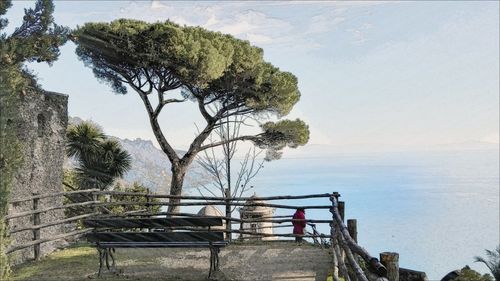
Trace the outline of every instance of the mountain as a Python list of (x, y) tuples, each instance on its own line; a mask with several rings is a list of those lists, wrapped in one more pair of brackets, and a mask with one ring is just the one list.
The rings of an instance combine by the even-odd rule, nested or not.
[[(131, 168), (124, 176), (122, 181), (129, 183), (137, 182), (151, 189), (152, 191), (164, 194), (169, 192), (170, 188), (171, 172), (171, 164), (164, 152), (154, 146), (152, 140), (144, 140), (137, 137), (135, 140), (123, 139), (113, 136), (108, 136), (120, 142), (122, 146), (132, 157), (132, 163)], [(195, 185), (200, 176), (198, 172), (194, 172), (198, 168), (194, 162), (193, 166), (188, 173), (185, 180), (185, 186), (187, 187)], [(85, 121), (78, 117), (69, 117), (69, 124), (78, 124)], [(67, 159), (66, 168), (74, 167), (76, 163), (71, 159)], [(179, 155), (183, 155), (186, 151), (176, 150)], [(96, 125), (103, 129), (98, 123), (92, 122)]]
[(124, 175), (123, 180), (129, 183), (138, 182), (156, 192), (165, 193), (170, 190), (170, 186), (171, 174), (170, 169), (171, 165), (166, 155), (160, 150), (156, 148), (150, 140), (143, 140), (137, 137), (135, 140), (123, 139), (116, 137), (112, 137), (120, 142), (122, 146), (132, 157), (132, 162), (131, 169)]

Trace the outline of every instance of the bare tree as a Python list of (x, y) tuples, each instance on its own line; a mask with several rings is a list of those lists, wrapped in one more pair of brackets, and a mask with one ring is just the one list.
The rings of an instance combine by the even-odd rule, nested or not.
[[(240, 134), (241, 125), (250, 125), (246, 122), (249, 117), (233, 116), (232, 118), (228, 117), (221, 121), (219, 126), (214, 131), (215, 137), (225, 144), (221, 145), (222, 151), (216, 151), (215, 148), (204, 150), (202, 155), (197, 158), (198, 164), (210, 175), (211, 181), (208, 183), (201, 183), (197, 189), (203, 196), (204, 190), (214, 196), (218, 193), (226, 198), (227, 202), (230, 203), (232, 199), (241, 197), (248, 189), (253, 187), (248, 185), (263, 167), (264, 159), (258, 159), (263, 150), (257, 151), (255, 147), (250, 147), (239, 163), (240, 165), (233, 182), (232, 164), (234, 156), (238, 150), (237, 148), (238, 142), (223, 142), (226, 140), (237, 138)], [(226, 207), (226, 217), (230, 217), (236, 207), (231, 207), (229, 203)], [(227, 221), (226, 226), (227, 230), (231, 230), (231, 222)], [(209, 138), (211, 143), (216, 141), (213, 134)], [(220, 152), (222, 152), (222, 157), (220, 156)]]

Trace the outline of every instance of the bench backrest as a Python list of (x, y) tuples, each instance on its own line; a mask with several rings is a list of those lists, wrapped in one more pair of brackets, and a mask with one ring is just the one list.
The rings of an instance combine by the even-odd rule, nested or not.
[(152, 228), (175, 227), (202, 227), (221, 226), (223, 225), (222, 218), (210, 217), (177, 217), (173, 218), (99, 218), (87, 219), (83, 221), (84, 227), (97, 228), (119, 228), (123, 229), (130, 228)]
[(87, 234), (87, 238), (89, 242), (210, 242), (223, 241), (224, 237), (223, 232), (201, 232), (195, 231), (197, 232), (96, 232)]

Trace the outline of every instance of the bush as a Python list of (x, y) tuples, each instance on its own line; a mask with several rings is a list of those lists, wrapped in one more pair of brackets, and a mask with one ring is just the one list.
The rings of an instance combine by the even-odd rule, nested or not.
[[(122, 184), (118, 183), (115, 184), (114, 189), (116, 191), (128, 192), (141, 194), (142, 193), (150, 193), (149, 189), (140, 184), (135, 182), (130, 186), (123, 186)], [(146, 206), (141, 204), (142, 205), (118, 205), (106, 207), (113, 213), (118, 215), (122, 214), (126, 212), (134, 211), (138, 211), (146, 208)], [(144, 196), (118, 195), (113, 195), (110, 199), (115, 202), (124, 201), (129, 202), (146, 203), (148, 199)], [(155, 213), (160, 211), (161, 206), (155, 205), (150, 207), (150, 211)], [(156, 203), (161, 201), (156, 198), (152, 198), (150, 201)]]
[(493, 279), (491, 275), (487, 274), (482, 275), (476, 271), (471, 269), (467, 266), (466, 266), (460, 270), (459, 274), (460, 275), (452, 280), (455, 281), (493, 281)]

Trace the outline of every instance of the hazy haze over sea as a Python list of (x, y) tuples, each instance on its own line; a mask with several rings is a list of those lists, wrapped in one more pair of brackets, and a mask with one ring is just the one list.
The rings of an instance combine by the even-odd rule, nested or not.
[[(498, 144), (469, 143), (452, 146), (433, 147), (425, 150), (390, 152), (360, 152), (326, 153), (323, 146), (309, 146), (300, 151), (288, 153), (281, 160), (267, 163), (254, 182), (254, 190), (260, 195), (325, 193), (338, 190), (346, 204), (346, 218), (358, 219), (358, 242), (375, 256), (384, 251), (400, 252), (400, 266), (426, 272), (430, 280), (440, 280), (447, 272), (469, 265), (474, 269), (484, 273), (488, 272), (484, 265), (472, 262), (475, 255), (484, 256), (484, 249), (494, 249), (499, 243), (499, 155)], [(329, 218), (328, 210), (309, 210), (305, 216), (312, 218)], [(328, 201), (303, 200), (302, 204), (328, 204)], [(324, 233), (329, 233), (328, 227), (324, 224), (319, 230)], [(285, 210), (276, 214), (286, 214)]]
[[(467, 265), (481, 273), (488, 273), (488, 269), (482, 264), (473, 262), (475, 256), (484, 256), (484, 249), (493, 250), (500, 243), (499, 214), (500, 210), (499, 189), (499, 144), (471, 142), (453, 145), (432, 146), (418, 149), (405, 147), (381, 147), (376, 150), (371, 146), (332, 147), (327, 145), (308, 145), (295, 150), (286, 151), (282, 159), (266, 163), (251, 185), (255, 186), (244, 195), (249, 196), (255, 192), (260, 196), (305, 194), (339, 192), (342, 200), (346, 202), (346, 218), (358, 219), (358, 242), (374, 256), (386, 251), (398, 252), (400, 256), (400, 266), (426, 272), (430, 280), (439, 280), (449, 272)], [(328, 198), (290, 201), (277, 200), (272, 203), (294, 205), (330, 205)], [(307, 210), (306, 218), (332, 219), (328, 210)], [(196, 189), (186, 186), (185, 193), (193, 195), (200, 195)], [(183, 207), (182, 212), (196, 212), (202, 207)], [(276, 215), (292, 215), (294, 210), (277, 210)], [(329, 234), (329, 225), (317, 225), (320, 232)], [(276, 228), (275, 232), (291, 232), (290, 228)], [(238, 167), (236, 158), (232, 165)]]

